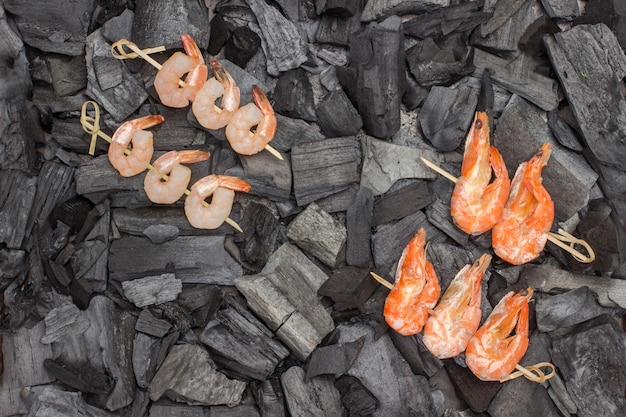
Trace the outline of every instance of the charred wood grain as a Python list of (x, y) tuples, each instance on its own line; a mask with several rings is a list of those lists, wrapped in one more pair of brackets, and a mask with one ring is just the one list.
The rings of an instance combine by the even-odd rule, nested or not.
[(362, 119), (359, 113), (352, 104), (343, 89), (337, 89), (326, 94), (319, 103), (316, 110), (318, 124), (323, 134), (327, 137), (335, 137), (356, 135), (363, 125)]
[(371, 231), (374, 200), (372, 192), (367, 188), (363, 187), (359, 187), (353, 204), (349, 206), (346, 212), (346, 229), (347, 233), (346, 246), (346, 263), (351, 266), (364, 267), (369, 267), (372, 261), (370, 239), (371, 241)]
[(330, 297), (333, 300), (335, 309), (340, 311), (359, 308), (370, 298), (379, 285), (376, 281), (372, 279), (369, 273), (369, 268), (359, 268), (351, 266), (346, 266), (334, 270), (318, 291), (318, 295)]
[(166, 335), (172, 327), (170, 323), (166, 320), (157, 317), (151, 313), (149, 309), (143, 309), (139, 315), (135, 325), (135, 330), (155, 337), (160, 338)]
[(336, 377), (343, 375), (350, 369), (358, 356), (364, 344), (364, 337), (355, 341), (342, 344), (335, 344), (319, 347), (311, 354), (306, 371), (306, 380), (310, 380), (315, 377), (321, 375), (333, 375)]
[(311, 413), (331, 417), (339, 417), (343, 415), (343, 407), (341, 403), (339, 392), (333, 383), (332, 378), (328, 377), (318, 377), (308, 380), (306, 379), (304, 369), (294, 366), (284, 372), (281, 376), (281, 381), (285, 395), (286, 403), (290, 414), (294, 417), (305, 417)]
[(14, 170), (3, 171), (0, 181), (0, 241), (5, 243), (9, 249), (20, 249), (24, 243), (28, 226), (29, 216), (35, 200), (37, 185), (37, 178), (29, 175), (22, 171)]
[(105, 374), (96, 369), (89, 364), (76, 364), (64, 363), (59, 360), (45, 359), (43, 363), (45, 369), (62, 382), (82, 392), (107, 395), (113, 390), (113, 381)]
[(244, 170), (244, 179), (250, 183), (251, 187), (250, 193), (259, 196), (278, 201), (287, 200), (291, 194), (292, 182), (292, 178), (291, 161), (288, 154), (284, 156), (284, 160), (279, 160), (273, 155), (267, 151), (263, 151), (254, 155), (246, 156), (240, 156), (240, 160)]
[(372, 226), (376, 226), (396, 220), (398, 220), (426, 207), (433, 202), (433, 197), (430, 192), (426, 181), (416, 181), (393, 191), (389, 191), (379, 196), (374, 202), (372, 220), (371, 219)]

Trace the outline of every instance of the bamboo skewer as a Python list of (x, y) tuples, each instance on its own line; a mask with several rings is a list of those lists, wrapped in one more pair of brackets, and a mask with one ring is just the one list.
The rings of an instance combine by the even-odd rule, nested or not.
[[(523, 376), (529, 380), (533, 382), (542, 383), (554, 377), (556, 370), (555, 366), (551, 363), (547, 362), (541, 362), (534, 365), (531, 365), (524, 367), (518, 364), (516, 366), (517, 371), (513, 372), (507, 376), (499, 380), (499, 382), (505, 382)], [(546, 375), (541, 369), (543, 367), (547, 367), (551, 369), (550, 373)]]
[(391, 290), (393, 288), (393, 284), (392, 284), (379, 275), (373, 272), (370, 272), (370, 275), (378, 282), (384, 286)]
[[(100, 114), (99, 107), (95, 101), (86, 101), (82, 107), (80, 120), (83, 130), (87, 133), (91, 135), (91, 138), (89, 150), (89, 154), (93, 156), (95, 152), (96, 143), (98, 136), (110, 143), (112, 142), (112, 138), (100, 130)], [(242, 229), (235, 221), (228, 217), (225, 222), (240, 232), (243, 233)], [(87, 107), (91, 104), (94, 108), (94, 117), (88, 116), (87, 113)], [(155, 169), (151, 163), (146, 164), (148, 170)], [(163, 174), (161, 179), (166, 180), (170, 177), (166, 174)], [(192, 192), (187, 188), (184, 192), (187, 196)], [(126, 155), (130, 155), (130, 151), (127, 147), (124, 152)], [(203, 206), (207, 207), (210, 205), (203, 200)]]
[[(113, 44), (111, 47), (111, 53), (114, 58), (119, 59), (132, 59), (140, 57), (149, 63), (159, 71), (163, 66), (147, 54), (162, 52), (167, 49), (163, 46), (155, 47), (142, 50), (134, 43), (125, 39), (121, 39)], [(281, 160), (284, 160), (281, 154), (268, 143), (265, 147), (272, 155)], [(186, 85), (185, 81), (179, 79), (178, 82), (179, 86), (184, 88)], [(213, 106), (217, 113), (221, 113), (222, 109), (215, 105)], [(129, 53), (123, 48), (126, 47), (134, 52)], [(250, 136), (254, 136), (254, 132), (250, 132)]]
[[(548, 240), (569, 253), (578, 261), (582, 263), (592, 263), (595, 259), (595, 253), (589, 244), (583, 240), (575, 237), (562, 229), (558, 229), (558, 233), (548, 232)], [(421, 157), (421, 159), (424, 163), (426, 165), (448, 179), (455, 183), (457, 182), (457, 178), (440, 167), (425, 158)], [(587, 256), (578, 251), (573, 247), (577, 244), (582, 245), (590, 256)]]

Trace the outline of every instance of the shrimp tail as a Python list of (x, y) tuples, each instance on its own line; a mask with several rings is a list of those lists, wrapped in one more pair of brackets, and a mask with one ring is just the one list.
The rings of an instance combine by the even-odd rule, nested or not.
[(186, 34), (181, 35), (183, 47), (185, 51), (186, 55), (192, 58), (197, 59), (204, 64), (204, 59), (200, 50), (196, 43), (191, 36)]
[(224, 92), (222, 99), (222, 108), (230, 112), (234, 112), (238, 109), (240, 102), (240, 91), (230, 73), (215, 59), (211, 59), (210, 62), (213, 75), (218, 82), (223, 86)]
[(220, 187), (227, 188), (231, 190), (243, 192), (249, 192), (252, 186), (246, 181), (237, 177), (231, 176), (218, 176), (218, 183)]
[(496, 177), (499, 178), (508, 180), (509, 178), (508, 171), (505, 163), (502, 156), (498, 150), (494, 146), (490, 146), (490, 160), (492, 168)]
[(146, 115), (148, 116), (141, 117), (137, 119), (132, 120), (131, 122), (134, 128), (142, 130), (158, 125), (164, 122), (165, 118), (161, 115)]
[(209, 152), (198, 150), (185, 150), (179, 151), (180, 157), (180, 162), (187, 164), (195, 163), (203, 161), (208, 160), (210, 156)]
[(261, 111), (265, 115), (270, 115), (274, 114), (274, 112), (270, 102), (261, 88), (253, 84), (252, 90), (253, 99), (256, 105)]

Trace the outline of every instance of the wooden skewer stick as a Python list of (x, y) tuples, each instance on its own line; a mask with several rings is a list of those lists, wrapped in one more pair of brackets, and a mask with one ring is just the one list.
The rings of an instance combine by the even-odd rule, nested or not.
[[(90, 155), (94, 156), (96, 141), (98, 136), (110, 143), (112, 142), (112, 138), (100, 130), (99, 124), (100, 116), (99, 107), (97, 103), (93, 101), (86, 101), (82, 107), (80, 120), (83, 130), (92, 136), (89, 151)], [(226, 217), (225, 222), (230, 225), (238, 231), (243, 233), (243, 231), (239, 225), (233, 220)], [(93, 105), (95, 113), (93, 117), (87, 115), (87, 108), (90, 104)], [(170, 177), (166, 174), (162, 174), (161, 178), (166, 181)], [(149, 163), (146, 164), (148, 170), (154, 169), (153, 165)], [(192, 191), (186, 188), (184, 193), (188, 196)], [(130, 155), (130, 151), (128, 148), (124, 150), (125, 155)], [(210, 205), (205, 201), (203, 201), (203, 206), (207, 207)]]
[(393, 288), (393, 284), (392, 284), (379, 275), (373, 272), (370, 272), (370, 275), (377, 281), (384, 286), (391, 290)]
[[(548, 240), (568, 252), (578, 261), (582, 263), (592, 263), (595, 259), (595, 253), (589, 244), (583, 240), (575, 237), (561, 229), (559, 229), (558, 233), (548, 232)], [(425, 158), (421, 157), (421, 159), (424, 163), (426, 165), (448, 179), (455, 183), (457, 182), (457, 178), (440, 167)], [(583, 246), (590, 256), (587, 256), (578, 251), (574, 247), (575, 243)]]
[[(516, 366), (517, 371), (512, 373), (505, 377), (498, 382), (504, 382), (523, 376), (529, 380), (533, 382), (542, 383), (554, 377), (556, 370), (555, 366), (551, 363), (547, 362), (541, 362), (534, 365), (531, 365), (524, 367), (518, 364)], [(550, 373), (546, 375), (541, 369), (543, 367), (547, 367), (551, 369)]]

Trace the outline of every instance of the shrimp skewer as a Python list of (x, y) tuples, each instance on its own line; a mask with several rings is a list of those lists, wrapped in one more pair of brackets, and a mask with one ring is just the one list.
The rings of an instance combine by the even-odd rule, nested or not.
[[(154, 80), (154, 86), (162, 103), (167, 106), (177, 108), (182, 108), (187, 106), (190, 102), (194, 100), (196, 95), (206, 81), (208, 73), (208, 69), (204, 62), (204, 59), (200, 50), (194, 40), (188, 35), (182, 35), (182, 41), (185, 53), (179, 52), (175, 52), (160, 68)], [(186, 74), (188, 74), (186, 81), (181, 83), (181, 78)]]
[[(483, 325), (476, 332), (469, 341), (466, 351), (466, 362), (471, 371), (480, 379), (484, 381), (499, 381), (505, 379), (516, 367), (526, 352), (529, 342), (528, 336), (529, 314), (529, 308), (528, 304), (533, 294), (533, 290), (528, 288), (516, 294), (512, 291), (505, 295), (496, 306)], [(514, 328), (516, 334), (510, 335)]]
[[(218, 227), (227, 219), (230, 214), (235, 195), (235, 191), (248, 192), (250, 189), (250, 184), (244, 180), (237, 177), (218, 175), (211, 174), (198, 180), (192, 187), (191, 191), (185, 200), (184, 208), (187, 219), (193, 227), (204, 229), (214, 229)], [(211, 203), (207, 204), (204, 199), (212, 195)]]
[[(489, 125), (487, 113), (478, 110), (466, 140), (461, 175), (456, 182), (451, 201), (451, 213), (454, 223), (467, 234), (476, 235), (481, 234), (491, 229), (500, 218), (509, 193), (510, 182), (505, 164), (502, 157), (496, 148), (489, 145)], [(489, 185), (493, 169), (496, 179)]]
[(440, 294), (440, 288), (437, 276), (432, 264), (426, 260), (426, 233), (422, 227), (404, 249), (397, 266), (394, 285), (386, 299), (384, 310), (384, 316), (386, 321), (392, 329), (403, 335), (410, 335), (420, 333), (428, 317), (429, 310), (435, 306)]
[[(253, 95), (254, 103), (249, 103), (239, 108), (226, 128), (226, 136), (231, 146), (235, 152), (244, 155), (253, 155), (263, 150), (272, 140), (276, 132), (277, 120), (271, 105), (269, 101), (261, 89), (257, 86), (253, 86)], [(256, 126), (254, 133), (250, 130)]]
[(191, 178), (191, 170), (187, 167), (180, 164), (184, 163), (188, 164), (208, 160), (210, 153), (198, 150), (185, 150), (181, 151), (171, 151), (166, 153), (153, 162), (153, 169), (148, 172), (144, 180), (144, 189), (149, 199), (153, 202), (159, 204), (172, 204), (178, 200), (187, 190), (187, 186)]
[(164, 121), (163, 116), (157, 115), (149, 115), (144, 117), (125, 122), (118, 128), (111, 139), (111, 143), (108, 150), (108, 157), (113, 167), (119, 171), (120, 175), (127, 177), (133, 176), (142, 172), (148, 168), (153, 154), (153, 136), (152, 132), (142, 130), (159, 124)]
[[(204, 127), (208, 129), (216, 130), (228, 125), (231, 121), (240, 104), (240, 91), (231, 75), (221, 66), (217, 60), (211, 58), (210, 63), (214, 76), (206, 82), (196, 95), (195, 100), (192, 105), (192, 111), (199, 123)], [(221, 97), (222, 108), (217, 107), (216, 102)]]
[(509, 198), (501, 218), (492, 231), (492, 245), (496, 254), (505, 261), (515, 265), (520, 265), (536, 259), (545, 246), (554, 218), (554, 204), (549, 194), (542, 184), (541, 173), (551, 154), (551, 144), (546, 142), (531, 159), (519, 166), (514, 177)]
[(491, 255), (484, 254), (472, 265), (467, 265), (459, 271), (432, 312), (425, 324), (423, 342), (432, 354), (441, 359), (450, 358), (458, 355), (465, 350), (470, 339), (479, 327), (482, 314), (480, 306), (481, 300), (481, 286), (483, 276), (491, 261)]

